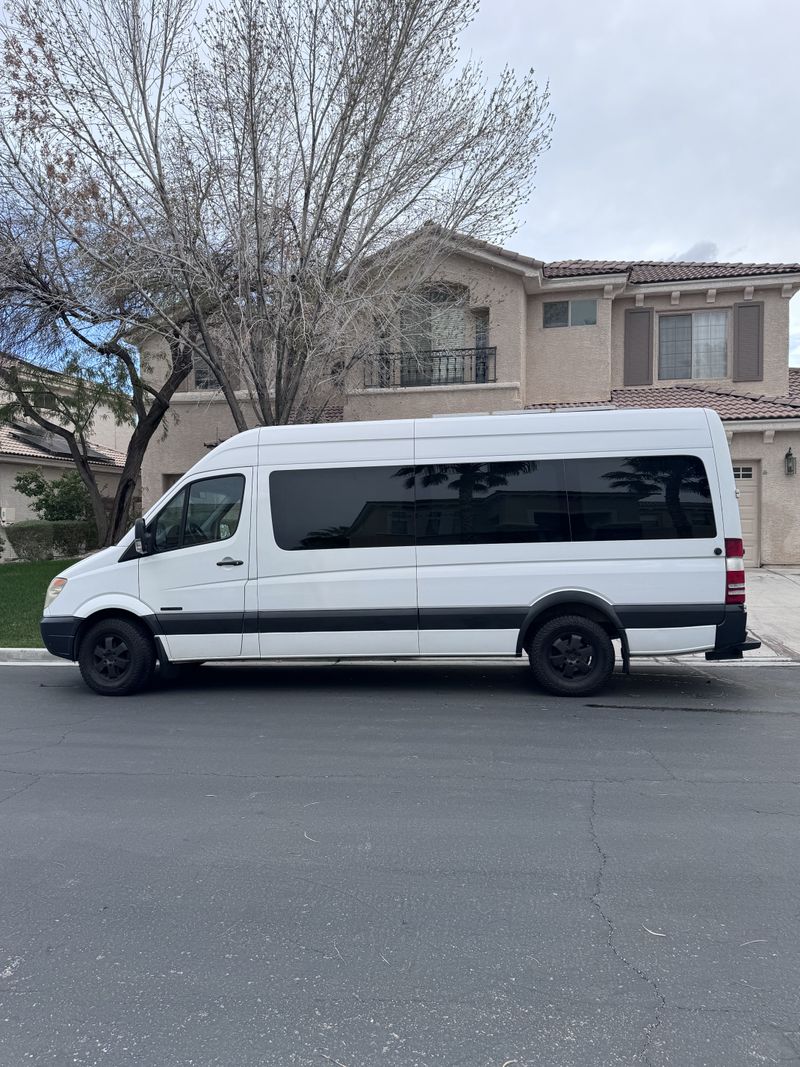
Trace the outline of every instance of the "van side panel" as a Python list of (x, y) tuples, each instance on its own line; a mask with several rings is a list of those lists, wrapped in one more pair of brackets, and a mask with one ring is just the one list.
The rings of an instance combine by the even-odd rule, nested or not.
[(633, 626), (624, 621), (632, 655), (696, 651), (713, 648), (716, 624), (721, 621), (725, 586), (725, 561), (714, 549), (723, 549), (722, 503), (710, 431), (702, 412), (677, 412), (673, 424), (653, 429), (651, 413), (623, 412), (602, 430), (584, 417), (577, 424), (574, 415), (541, 417), (538, 427), (523, 416), (508, 416), (500, 420), (471, 420), (469, 427), (454, 426), (445, 420), (417, 421), (415, 449), (417, 468), (504, 461), (685, 455), (698, 456), (706, 467), (717, 527), (714, 537), (486, 544), (419, 544), (417, 548), (421, 654), (513, 654), (519, 630), (511, 622), (543, 598), (576, 590), (592, 594), (616, 608), (649, 608), (646, 620), (632, 613)]
[[(281, 428), (280, 437), (271, 429), (262, 430), (260, 453), (258, 531), (257, 626), (261, 656), (308, 657), (415, 655), (419, 652), (417, 621), (416, 558), (414, 546), (285, 550), (278, 545), (273, 530), (271, 473), (290, 471), (316, 471), (323, 477), (326, 470), (395, 466), (401, 468), (413, 466), (413, 423), (406, 421), (328, 426)], [(290, 499), (275, 499), (275, 507), (292, 508)]]

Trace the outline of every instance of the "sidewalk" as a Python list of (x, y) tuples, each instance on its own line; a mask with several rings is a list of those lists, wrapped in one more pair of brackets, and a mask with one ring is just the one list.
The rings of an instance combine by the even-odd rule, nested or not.
[(751, 634), (762, 641), (764, 647), (756, 653), (748, 653), (749, 656), (765, 654), (800, 661), (800, 567), (765, 567), (757, 570), (747, 570), (746, 575), (748, 629)]
[[(745, 654), (745, 661), (792, 661), (800, 663), (800, 567), (765, 567), (746, 571), (748, 626), (749, 635), (762, 641), (762, 648)], [(0, 648), (0, 663), (47, 663), (64, 665), (66, 661), (52, 656), (44, 649), (20, 649)], [(705, 654), (700, 653), (679, 659), (705, 661)]]

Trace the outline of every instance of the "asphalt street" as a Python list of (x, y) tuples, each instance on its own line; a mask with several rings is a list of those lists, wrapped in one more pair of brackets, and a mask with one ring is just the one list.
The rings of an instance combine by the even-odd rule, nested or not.
[(800, 1064), (800, 666), (649, 666), (589, 700), (558, 700), (536, 692), (524, 666), (343, 665), (206, 668), (133, 699), (106, 699), (88, 692), (71, 666), (0, 667), (0, 1066), (257, 1067), (261, 1065), (451, 1067)]

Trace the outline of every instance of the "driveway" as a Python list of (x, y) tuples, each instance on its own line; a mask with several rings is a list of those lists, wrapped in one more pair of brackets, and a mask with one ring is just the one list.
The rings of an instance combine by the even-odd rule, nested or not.
[(89, 694), (69, 666), (0, 667), (0, 853), (2, 859), (0, 1064), (125, 1067), (330, 1067), (487, 1067), (800, 1063), (800, 717), (797, 667), (646, 666), (589, 701), (559, 701), (532, 691), (525, 666), (356, 666), (204, 668), (186, 681), (133, 699), (107, 700)]
[(800, 568), (774, 567), (746, 571), (748, 621), (750, 630), (764, 643), (765, 649), (761, 652), (800, 661)]

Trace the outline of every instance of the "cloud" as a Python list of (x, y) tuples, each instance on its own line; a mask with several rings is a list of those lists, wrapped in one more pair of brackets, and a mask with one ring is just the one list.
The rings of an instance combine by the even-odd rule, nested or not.
[(714, 262), (719, 260), (719, 252), (718, 245), (714, 242), (705, 240), (701, 240), (691, 245), (686, 251), (670, 257), (672, 260), (688, 262)]

